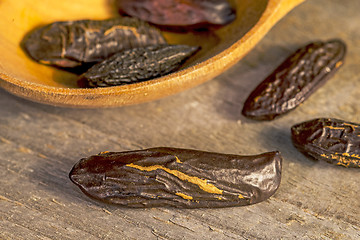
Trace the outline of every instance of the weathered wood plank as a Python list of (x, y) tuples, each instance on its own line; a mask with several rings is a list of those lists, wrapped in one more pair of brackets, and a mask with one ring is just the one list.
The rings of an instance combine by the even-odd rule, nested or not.
[[(356, 0), (312, 0), (302, 4), (277, 24), (258, 46), (243, 60), (231, 69), (215, 79), (191, 90), (154, 102), (120, 108), (83, 110), (52, 107), (23, 100), (0, 90), (0, 239), (227, 239), (360, 239), (360, 173), (358, 169), (347, 169), (307, 159), (293, 147), (290, 138), (290, 127), (295, 123), (317, 117), (334, 117), (360, 123), (360, 108), (358, 102), (360, 91), (360, 31), (358, 27), (360, 2)], [(238, 154), (253, 154), (274, 150), (281, 151), (284, 158), (282, 183), (277, 193), (265, 202), (247, 207), (216, 209), (127, 209), (96, 202), (86, 197), (70, 181), (67, 176), (74, 163), (81, 158), (103, 151), (117, 151), (132, 150), (157, 146), (181, 147)], [(348, 55), (345, 64), (333, 78), (296, 110), (272, 122), (259, 122), (248, 120), (239, 114), (243, 103), (251, 90), (294, 50), (305, 43), (317, 39), (325, 39), (340, 37), (348, 44)]]

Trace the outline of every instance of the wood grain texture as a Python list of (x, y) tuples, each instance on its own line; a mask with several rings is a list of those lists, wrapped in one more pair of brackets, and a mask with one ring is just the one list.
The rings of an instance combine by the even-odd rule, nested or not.
[[(258, 45), (241, 61), (215, 79), (195, 88), (157, 101), (136, 105), (110, 109), (82, 109), (58, 108), (26, 101), (0, 89), (0, 239), (175, 239), (360, 239), (360, 172), (356, 169), (348, 169), (308, 159), (296, 150), (291, 143), (290, 127), (296, 123), (318, 117), (332, 117), (360, 123), (360, 108), (358, 102), (360, 91), (360, 31), (358, 26), (360, 2), (356, 0), (311, 0), (301, 5), (280, 21)], [(135, 209), (120, 208), (96, 202), (85, 196), (68, 178), (68, 174), (74, 164), (81, 158), (104, 151), (123, 151), (154, 147), (161, 146), (188, 148), (232, 154), (255, 154), (267, 151), (279, 150), (283, 156), (283, 177), (279, 190), (269, 200), (252, 206), (220, 209), (169, 209), (165, 208)], [(346, 62), (336, 75), (293, 112), (271, 122), (259, 122), (246, 119), (240, 113), (243, 104), (251, 90), (255, 87), (290, 54), (300, 46), (315, 39), (326, 40), (335, 37), (343, 39), (349, 45)]]

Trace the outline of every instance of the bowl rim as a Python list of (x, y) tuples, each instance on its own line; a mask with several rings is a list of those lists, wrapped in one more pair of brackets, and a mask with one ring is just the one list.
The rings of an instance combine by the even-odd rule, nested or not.
[[(147, 81), (126, 85), (97, 88), (75, 88), (50, 86), (43, 84), (17, 79), (0, 71), (0, 87), (18, 96), (23, 97), (38, 102), (59, 106), (82, 107), (105, 107), (127, 105), (135, 104), (154, 100), (171, 95), (198, 85), (217, 76), (235, 64), (254, 47), (273, 26), (278, 21), (292, 9), (305, 0), (268, 0), (265, 8), (257, 22), (238, 40), (217, 54), (203, 61), (164, 76)], [(107, 96), (113, 98), (102, 103), (90, 104), (91, 99), (104, 100)], [(168, 90), (170, 91), (160, 93), (155, 93), (154, 89)], [(132, 95), (141, 93), (142, 97), (135, 97)], [(88, 99), (81, 102), (81, 98)], [(76, 99), (74, 102), (69, 101)], [(151, 94), (156, 96), (148, 96)]]

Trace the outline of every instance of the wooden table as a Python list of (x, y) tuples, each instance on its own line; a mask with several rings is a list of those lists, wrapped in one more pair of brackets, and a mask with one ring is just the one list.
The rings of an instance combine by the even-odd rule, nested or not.
[[(333, 117), (360, 123), (360, 107), (359, 103), (360, 87), (360, 0), (309, 0), (294, 10), (278, 23), (253, 51), (231, 69), (215, 79), (188, 91), (153, 102), (120, 108), (83, 110), (53, 107), (23, 100), (0, 89), (0, 239), (281, 239), (360, 239), (360, 171), (309, 160), (295, 149), (290, 140), (290, 127), (296, 123), (318, 117)], [(73, 165), (81, 158), (104, 151), (120, 151), (140, 149), (157, 146), (178, 147), (245, 155), (275, 150), (280, 150), (284, 158), (282, 183), (275, 195), (268, 200), (252, 206), (220, 209), (174, 209), (162, 208), (140, 209), (127, 209), (95, 202), (84, 195), (68, 178), (68, 174)], [(274, 121), (262, 122), (248, 120), (239, 113), (250, 91), (293, 51), (300, 46), (317, 39), (324, 39), (341, 38), (348, 44), (348, 52), (346, 63), (332, 79), (296, 110)]]

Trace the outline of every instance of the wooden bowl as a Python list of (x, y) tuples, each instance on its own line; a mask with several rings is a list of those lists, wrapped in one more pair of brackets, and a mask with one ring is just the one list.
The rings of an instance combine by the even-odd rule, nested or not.
[(178, 33), (162, 32), (170, 44), (179, 44), (200, 45), (203, 49), (189, 60), (181, 70), (163, 77), (148, 81), (135, 84), (103, 88), (85, 89), (77, 88), (76, 83), (77, 75), (37, 63), (28, 57), (20, 47), (20, 43), (25, 34), (37, 26), (63, 20), (94, 19), (106, 19), (115, 15), (111, 2), (107, 0), (64, 0), (58, 1), (28, 0), (6, 1), (0, 0), (0, 11), (2, 15), (0, 25), (0, 86), (13, 94), (42, 103), (60, 106), (90, 108), (129, 105), (158, 99), (191, 88), (213, 78), (226, 70), (237, 62), (259, 42), (272, 26), (288, 12), (305, 0), (235, 0), (231, 1), (237, 12), (237, 19), (227, 26), (211, 31), (199, 33)]

